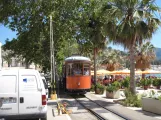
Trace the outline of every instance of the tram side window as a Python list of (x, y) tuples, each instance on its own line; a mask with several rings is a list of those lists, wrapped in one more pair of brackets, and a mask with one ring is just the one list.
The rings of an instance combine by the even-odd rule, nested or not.
[(91, 65), (87, 64), (84, 64), (83, 76), (84, 75), (90, 75), (90, 71), (89, 73), (90, 67), (89, 66)]
[(81, 63), (73, 63), (72, 69), (73, 67), (72, 71), (73, 75), (82, 75), (83, 73), (82, 68), (83, 70), (83, 64)]
[(69, 76), (71, 76), (71, 70), (70, 65), (67, 65), (66, 71), (66, 75)]

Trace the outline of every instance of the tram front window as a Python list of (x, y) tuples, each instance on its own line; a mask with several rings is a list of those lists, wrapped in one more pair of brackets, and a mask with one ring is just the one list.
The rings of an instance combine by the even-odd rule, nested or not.
[(68, 63), (67, 66), (66, 71), (68, 76), (82, 75), (83, 75), (83, 63)]
[(73, 75), (82, 75), (82, 71), (83, 65), (82, 63), (73, 63), (72, 68)]
[(68, 63), (67, 66), (66, 71), (68, 76), (75, 76), (80, 75), (89, 76), (90, 74), (90, 64), (86, 63)]

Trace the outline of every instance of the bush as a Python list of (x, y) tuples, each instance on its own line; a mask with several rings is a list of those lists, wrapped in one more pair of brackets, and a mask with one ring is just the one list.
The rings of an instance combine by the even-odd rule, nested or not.
[(141, 84), (142, 86), (146, 86), (150, 85), (152, 80), (150, 79), (146, 79), (148, 78), (144, 79), (141, 79)]
[(154, 87), (155, 86), (160, 86), (161, 84), (161, 79), (159, 79), (155, 78), (152, 83)]
[(100, 84), (101, 83), (96, 83), (96, 88), (100, 88), (99, 89), (104, 91), (105, 88), (104, 85)]
[(116, 91), (118, 89), (114, 86), (110, 85), (108, 87), (107, 85), (106, 91), (111, 92)]
[(161, 101), (161, 96), (159, 96), (158, 99), (159, 100)]
[(95, 90), (95, 85), (93, 84), (92, 83), (90, 91), (94, 92)]
[(104, 93), (104, 89), (105, 89), (104, 85), (103, 85), (99, 83), (96, 84), (96, 89), (95, 93), (98, 94), (103, 94)]
[(125, 107), (126, 106), (133, 107), (141, 107), (141, 99), (140, 98), (142, 97), (139, 97), (131, 92), (129, 89), (125, 89), (124, 93), (125, 93), (126, 98), (124, 102)]
[(127, 88), (129, 88), (130, 82), (130, 77), (126, 77), (121, 83), (121, 86)]
[(111, 84), (114, 86), (115, 86), (118, 90), (121, 86), (120, 82), (116, 81), (115, 82)]
[(141, 83), (137, 82), (139, 83), (136, 83), (136, 86), (139, 87), (141, 86)]
[(120, 87), (120, 83), (117, 81), (115, 81), (115, 82), (108, 86), (107, 85), (106, 91), (110, 92), (117, 91)]
[(148, 79), (148, 84), (151, 85), (153, 81), (153, 79), (151, 78)]

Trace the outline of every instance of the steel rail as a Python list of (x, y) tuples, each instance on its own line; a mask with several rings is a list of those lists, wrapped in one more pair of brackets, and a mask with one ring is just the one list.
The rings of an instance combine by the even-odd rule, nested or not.
[(88, 108), (80, 102), (77, 98), (73, 97), (77, 102), (81, 105), (88, 111), (93, 115), (99, 120), (108, 120), (104, 118), (92, 110)]
[(130, 119), (126, 117), (111, 110), (105, 107), (94, 101), (84, 95), (81, 95), (93, 102), (99, 106), (103, 108), (116, 115), (120, 117), (121, 118), (126, 119), (124, 120), (128, 120)]

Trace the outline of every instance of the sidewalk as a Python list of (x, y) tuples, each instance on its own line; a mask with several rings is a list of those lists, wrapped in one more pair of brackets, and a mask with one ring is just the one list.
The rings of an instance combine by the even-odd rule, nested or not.
[(71, 120), (70, 116), (67, 114), (62, 114), (58, 115), (57, 107), (56, 103), (57, 105), (57, 100), (48, 100), (48, 119), (51, 120)]
[(52, 119), (55, 120), (70, 120), (72, 119), (68, 116), (70, 115), (64, 114), (63, 115), (57, 116)]

